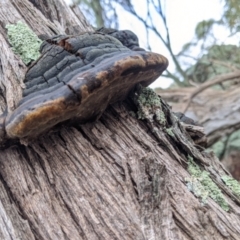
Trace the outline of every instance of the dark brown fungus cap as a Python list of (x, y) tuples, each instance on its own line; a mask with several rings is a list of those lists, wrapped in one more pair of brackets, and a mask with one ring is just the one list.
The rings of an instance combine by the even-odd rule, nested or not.
[[(77, 118), (80, 124), (96, 118), (101, 115), (108, 105), (117, 101), (125, 99), (129, 92), (137, 83), (141, 83), (146, 86), (156, 80), (167, 67), (168, 63), (167, 59), (159, 54), (139, 50), (138, 42), (135, 35), (131, 36), (131, 31), (115, 32), (117, 38), (107, 33), (102, 32), (86, 33), (76, 36), (57, 36), (45, 41), (41, 49), (42, 55), (26, 74), (25, 79), (26, 88), (23, 93), (23, 98), (20, 102), (18, 107), (12, 113), (7, 116), (5, 126), (8, 137), (13, 138), (29, 138), (37, 136), (55, 125), (68, 119)], [(129, 45), (138, 50), (139, 51), (130, 50)], [(130, 41), (128, 44), (126, 36), (129, 36)]]

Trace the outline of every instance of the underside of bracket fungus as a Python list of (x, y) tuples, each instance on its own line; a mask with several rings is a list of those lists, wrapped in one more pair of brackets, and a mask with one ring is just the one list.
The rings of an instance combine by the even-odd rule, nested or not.
[(146, 86), (156, 80), (167, 67), (168, 63), (167, 59), (161, 55), (154, 53), (145, 51), (138, 46), (138, 40), (135, 34), (129, 31), (121, 31), (100, 29), (92, 33), (86, 33), (76, 36), (70, 36), (62, 35), (53, 37), (44, 41), (41, 47), (41, 56), (29, 69), (25, 77), (25, 82), (26, 88), (23, 92), (23, 98), (16, 109), (6, 117), (5, 126), (6, 133), (9, 138), (22, 138), (35, 137), (59, 123), (74, 118), (78, 119), (79, 123), (84, 123), (96, 119), (101, 115), (108, 105), (117, 101), (125, 99), (131, 89), (138, 83)]

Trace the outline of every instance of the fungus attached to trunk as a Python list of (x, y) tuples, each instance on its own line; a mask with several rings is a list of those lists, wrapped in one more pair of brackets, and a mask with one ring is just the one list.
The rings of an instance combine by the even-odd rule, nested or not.
[[(111, 35), (102, 31), (97, 31), (82, 34), (77, 36), (58, 35), (46, 40), (41, 47), (41, 56), (29, 69), (25, 77), (25, 82), (26, 88), (23, 92), (23, 98), (16, 109), (6, 117), (5, 126), (6, 133), (9, 138), (29, 138), (37, 136), (57, 124), (66, 120), (75, 118), (81, 123), (96, 119), (101, 115), (108, 105), (126, 98), (128, 94), (134, 87), (138, 83), (147, 86), (158, 78), (166, 68), (168, 64), (167, 59), (159, 54), (145, 51), (138, 47), (138, 42), (134, 33), (131, 38), (131, 31), (122, 31)], [(128, 43), (126, 36), (130, 38)], [(131, 49), (128, 47), (134, 45)], [(123, 33), (124, 37), (120, 38)]]

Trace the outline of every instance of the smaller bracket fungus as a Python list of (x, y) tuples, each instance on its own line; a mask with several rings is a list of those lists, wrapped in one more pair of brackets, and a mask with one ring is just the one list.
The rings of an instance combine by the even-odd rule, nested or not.
[(78, 119), (79, 123), (83, 123), (99, 118), (109, 104), (125, 99), (136, 84), (140, 83), (145, 86), (156, 80), (168, 66), (168, 62), (166, 58), (159, 54), (145, 51), (139, 47), (137, 38), (135, 34), (129, 31), (108, 30), (103, 28), (93, 32), (89, 32), (76, 36), (61, 35), (52, 37), (44, 41), (40, 49), (41, 53), (40, 57), (28, 70), (24, 80), (26, 88), (23, 92), (23, 97), (18, 106), (13, 112), (7, 115), (5, 122), (5, 130), (8, 138), (31, 138), (37, 136), (61, 122), (74, 118)]

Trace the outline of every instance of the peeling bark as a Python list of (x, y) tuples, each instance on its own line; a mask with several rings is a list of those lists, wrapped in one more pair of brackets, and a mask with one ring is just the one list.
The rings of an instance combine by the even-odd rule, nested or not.
[[(0, 239), (158, 239), (240, 239), (239, 197), (220, 178), (228, 174), (214, 156), (195, 144), (188, 131), (173, 114), (167, 104), (161, 100), (161, 110), (165, 117), (164, 121), (157, 120), (154, 112), (142, 121), (131, 115), (138, 110), (131, 100), (129, 100), (109, 107), (99, 121), (82, 125), (59, 125), (43, 136), (33, 141), (26, 146), (18, 142), (0, 151)], [(20, 20), (27, 23), (36, 34), (53, 34), (81, 32), (91, 29), (82, 15), (78, 15), (79, 10), (72, 11), (62, 0), (29, 1), (25, 0), (3, 0), (0, 4), (0, 47), (1, 57), (0, 80), (1, 94), (0, 103), (2, 111), (14, 109), (21, 96), (24, 75), (27, 68), (18, 56), (14, 54), (7, 39), (5, 25)], [(188, 189), (200, 178), (191, 176), (188, 169), (190, 157), (202, 171), (206, 171), (222, 194), (229, 208), (228, 212), (223, 209), (218, 202), (209, 197), (203, 204), (201, 197), (197, 197)]]

